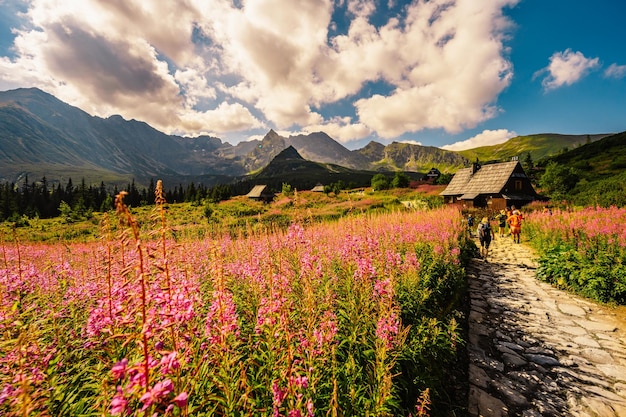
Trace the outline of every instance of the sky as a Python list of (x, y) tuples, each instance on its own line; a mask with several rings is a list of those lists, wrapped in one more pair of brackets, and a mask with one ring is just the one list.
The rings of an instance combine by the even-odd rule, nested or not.
[(623, 31), (626, 2), (619, 0), (360, 0), (0, 0), (0, 91), (35, 86), (97, 117), (116, 115), (145, 122), (166, 133), (184, 136), (212, 135), (230, 143), (262, 138), (271, 128), (285, 136), (324, 131), (349, 149), (359, 149), (372, 140), (385, 144), (397, 141), (457, 150), (501, 143), (515, 136), (543, 133), (581, 134), (612, 133), (626, 131), (626, 36)]

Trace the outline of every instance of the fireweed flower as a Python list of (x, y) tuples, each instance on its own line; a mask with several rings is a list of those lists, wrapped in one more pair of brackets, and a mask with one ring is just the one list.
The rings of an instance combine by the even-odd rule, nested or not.
[(188, 394), (185, 392), (180, 392), (172, 401), (173, 403), (180, 408), (184, 408), (187, 404), (188, 398)]
[(368, 280), (375, 277), (377, 273), (376, 269), (372, 263), (371, 259), (363, 258), (357, 258), (357, 268), (353, 275), (356, 280)]
[(337, 327), (336, 316), (332, 311), (328, 311), (324, 313), (324, 318), (321, 322), (318, 328), (314, 330), (313, 335), (317, 341), (317, 345), (313, 352), (314, 354), (319, 355), (325, 352), (323, 348), (331, 343), (334, 339), (338, 331)]
[(293, 223), (295, 224), (290, 225), (287, 232), (286, 238), (284, 241), (286, 246), (291, 249), (295, 249), (301, 246), (308, 244), (308, 241), (305, 236), (304, 229), (301, 225)]
[(125, 358), (115, 364), (111, 370), (111, 373), (115, 380), (116, 379), (122, 379), (124, 378), (126, 374), (126, 370), (128, 362), (128, 359)]
[(263, 297), (260, 302), (260, 306), (257, 315), (257, 322), (255, 330), (257, 334), (262, 333), (264, 326), (272, 326), (278, 323), (283, 305), (288, 301), (283, 297), (276, 297), (271, 299), (268, 297)]
[(272, 383), (273, 405), (273, 417), (279, 417), (280, 415), (279, 409), (286, 395), (286, 390), (281, 390), (277, 382)]
[(216, 290), (213, 294), (213, 301), (209, 309), (206, 322), (206, 333), (211, 343), (218, 344), (224, 343), (231, 334), (238, 337), (240, 333), (238, 323), (238, 316), (236, 312), (236, 307), (231, 293), (226, 290)]
[(172, 382), (170, 379), (166, 379), (155, 384), (152, 389), (149, 389), (146, 393), (142, 395), (139, 401), (143, 404), (141, 411), (147, 410), (152, 404), (160, 402), (161, 399), (165, 397), (173, 391), (174, 387)]
[(121, 387), (117, 387), (116, 393), (112, 399), (111, 404), (110, 413), (113, 415), (118, 415), (122, 414), (126, 411), (128, 406), (128, 402), (124, 396)]
[(391, 312), (387, 315), (384, 315), (378, 320), (376, 328), (376, 337), (384, 343), (386, 347), (390, 349), (394, 347), (395, 338), (399, 331), (400, 324), (400, 320), (395, 312)]
[(402, 258), (400, 253), (390, 250), (386, 250), (385, 276), (391, 274), (398, 270), (402, 263)]
[(305, 376), (299, 375), (295, 375), (297, 376), (290, 376), (289, 381), (290, 385), (294, 386), (299, 389), (306, 389), (308, 386), (308, 378)]
[(377, 280), (374, 284), (374, 294), (378, 297), (387, 299), (391, 299), (393, 295), (393, 287), (390, 279), (389, 278), (382, 280)]
[(461, 251), (460, 250), (458, 247), (455, 247), (450, 250), (451, 259), (452, 263), (456, 265), (460, 264), (460, 261), (459, 256)]
[(419, 271), (421, 267), (421, 264), (415, 252), (407, 252), (405, 256), (404, 262), (401, 266), (403, 272), (407, 272), (413, 270)]
[(16, 398), (16, 391), (14, 387), (8, 384), (3, 387), (2, 392), (0, 392), (0, 405), (2, 405), (7, 399), (11, 399)]
[(167, 375), (174, 374), (176, 370), (180, 369), (180, 364), (177, 358), (177, 352), (175, 351), (165, 355), (161, 359), (160, 364), (162, 375)]

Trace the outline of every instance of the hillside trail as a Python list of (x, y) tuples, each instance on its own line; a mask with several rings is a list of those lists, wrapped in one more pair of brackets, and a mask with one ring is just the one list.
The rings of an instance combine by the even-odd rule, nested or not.
[(626, 417), (626, 316), (624, 307), (615, 309), (603, 306), (557, 289), (534, 278), (537, 266), (532, 250), (523, 243), (515, 245), (511, 238), (497, 236), (491, 247), (491, 252), (487, 260), (473, 259), (468, 268), (468, 279), (470, 302), (468, 351), (469, 359), (469, 388), (468, 411), (470, 416), (575, 416)]

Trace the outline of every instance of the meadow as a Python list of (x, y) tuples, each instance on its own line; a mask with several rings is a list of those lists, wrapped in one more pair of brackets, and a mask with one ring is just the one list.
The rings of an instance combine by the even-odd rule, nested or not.
[(475, 246), (465, 237), (463, 220), (457, 209), (391, 210), (384, 204), (401, 206), (397, 195), (375, 204), (347, 198), (338, 212), (312, 211), (313, 197), (278, 201), (287, 211), (275, 212), (263, 205), (242, 223), (236, 214), (226, 216), (227, 207), (250, 207), (239, 201), (212, 208), (199, 232), (191, 226), (180, 225), (157, 189), (157, 206), (151, 210), (131, 210), (118, 195), (117, 212), (98, 217), (97, 233), (89, 232), (67, 240), (53, 239), (48, 224), (32, 222), (32, 240), (24, 236), (26, 229), (3, 233), (0, 266), (0, 409), (1, 415), (34, 416), (156, 415), (161, 416), (423, 416), (455, 413), (448, 394), (455, 378), (450, 373), (463, 343), (460, 322), (465, 289), (464, 264)]
[(604, 303), (626, 305), (626, 226), (626, 208), (611, 207), (607, 208), (595, 207), (572, 209), (556, 209), (551, 212), (537, 210), (529, 214), (525, 223), (524, 232), (539, 254), (539, 267), (537, 277), (558, 287)]

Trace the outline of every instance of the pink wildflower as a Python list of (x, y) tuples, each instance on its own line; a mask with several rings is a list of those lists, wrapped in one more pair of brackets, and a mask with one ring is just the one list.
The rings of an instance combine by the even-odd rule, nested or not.
[(177, 352), (175, 351), (170, 353), (163, 356), (160, 361), (161, 371), (164, 375), (172, 374), (176, 370), (180, 368), (180, 364), (177, 358)]
[(400, 321), (395, 313), (391, 313), (387, 316), (384, 316), (380, 318), (377, 324), (376, 330), (376, 334), (379, 339), (384, 342), (387, 348), (393, 348), (394, 342), (395, 337), (398, 333), (400, 325)]
[(160, 399), (166, 396), (173, 391), (173, 384), (170, 379), (166, 379), (155, 384), (152, 389), (150, 389), (145, 393), (141, 396), (140, 400), (143, 404), (141, 411), (147, 410), (151, 405), (160, 401)]
[(272, 299), (265, 297), (262, 298), (260, 304), (257, 314), (257, 322), (255, 330), (257, 334), (262, 333), (264, 326), (272, 326), (278, 323), (283, 305), (287, 302), (287, 298), (277, 296)]
[(369, 280), (377, 275), (376, 269), (372, 263), (371, 259), (361, 258), (357, 258), (357, 269), (354, 273), (354, 278), (358, 280)]
[(0, 405), (1, 405), (8, 399), (14, 398), (15, 393), (15, 389), (10, 385), (6, 384), (8, 385), (5, 385), (0, 394)]
[(223, 290), (221, 291), (214, 291), (213, 295), (214, 299), (210, 306), (208, 316), (207, 314), (206, 332), (211, 343), (221, 344), (227, 339), (229, 335), (239, 336), (238, 316), (236, 312), (236, 307), (230, 292)]
[(279, 417), (280, 414), (279, 409), (286, 395), (286, 390), (281, 390), (277, 382), (272, 383), (273, 403), (273, 417)]
[(126, 375), (127, 366), (128, 362), (128, 359), (124, 358), (116, 363), (111, 370), (111, 371), (113, 378), (118, 379), (123, 379)]
[(374, 294), (381, 298), (391, 298), (393, 294), (393, 287), (390, 279), (388, 278), (383, 280), (377, 280), (374, 284)]
[(292, 376), (289, 378), (290, 382), (290, 385), (295, 386), (300, 389), (306, 389), (308, 386), (308, 378), (305, 376), (297, 375), (299, 376)]
[(176, 396), (172, 401), (173, 402), (180, 408), (184, 408), (187, 404), (188, 399), (188, 395), (186, 392), (182, 392)]
[(128, 401), (124, 397), (121, 387), (117, 387), (117, 391), (115, 395), (112, 400), (111, 405), (110, 413), (113, 415), (118, 415), (123, 414), (126, 410), (128, 405)]

